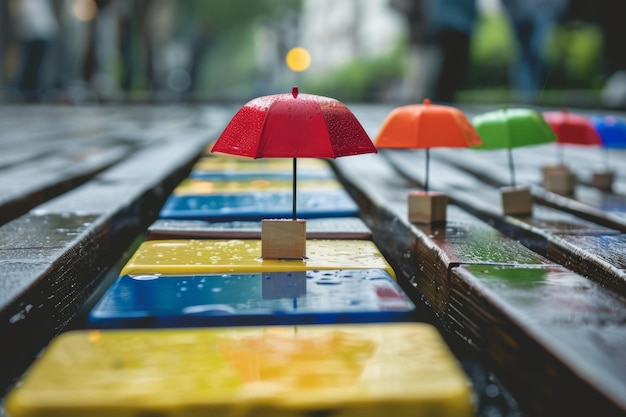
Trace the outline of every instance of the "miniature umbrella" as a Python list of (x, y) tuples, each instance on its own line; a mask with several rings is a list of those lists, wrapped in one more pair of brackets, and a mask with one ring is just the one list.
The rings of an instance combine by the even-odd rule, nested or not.
[(302, 157), (311, 158), (331, 158), (377, 152), (369, 137), (355, 116), (343, 103), (331, 98), (307, 94), (299, 94), (298, 88), (294, 87), (291, 94), (279, 94), (259, 97), (248, 102), (238, 111), (226, 127), (210, 151), (255, 158), (273, 157), (278, 158), (293, 158), (293, 219), (296, 220), (296, 185), (297, 165), (296, 158)]
[(603, 147), (605, 148), (605, 163), (608, 169), (608, 149), (626, 149), (626, 120), (622, 118), (608, 115), (606, 116), (593, 116), (591, 119), (593, 126), (598, 133), (601, 139)]
[(425, 191), (428, 191), (429, 175), (429, 149), (436, 147), (465, 147), (476, 146), (482, 143), (478, 134), (463, 112), (456, 108), (451, 106), (431, 104), (430, 99), (425, 99), (423, 104), (413, 104), (395, 108), (386, 118), (374, 142), (377, 148), (395, 148), (426, 149), (426, 164)]
[(626, 149), (626, 119), (619, 117), (608, 115), (606, 116), (593, 116), (591, 119), (594, 128), (601, 138), (602, 144), (605, 148), (616, 149)]
[(515, 173), (512, 149), (519, 147), (543, 144), (555, 141), (557, 137), (553, 130), (538, 111), (530, 109), (510, 109), (505, 108), (485, 113), (474, 117), (472, 121), (482, 140), (482, 145), (477, 146), (473, 149), (486, 150), (507, 149), (511, 179), (511, 185), (515, 187)]
[[(589, 118), (581, 115), (571, 113), (566, 109), (560, 111), (544, 112), (543, 114), (544, 118), (554, 131), (557, 136), (556, 144), (571, 144), (593, 146), (599, 146), (602, 142), (597, 132), (594, 128)], [(562, 147), (561, 149), (560, 160), (562, 165), (564, 161)]]

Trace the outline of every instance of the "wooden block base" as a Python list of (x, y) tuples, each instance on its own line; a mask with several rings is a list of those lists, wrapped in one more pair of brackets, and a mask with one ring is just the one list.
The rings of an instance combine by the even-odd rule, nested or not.
[(614, 179), (614, 172), (608, 171), (601, 172), (594, 172), (591, 181), (591, 185), (599, 189), (607, 191), (611, 191)]
[(445, 222), (448, 200), (448, 198), (446, 194), (439, 192), (414, 191), (409, 193), (408, 198), (408, 217), (410, 222), (421, 223), (432, 223)]
[(501, 189), (501, 193), (503, 213), (506, 215), (529, 216), (532, 214), (532, 198), (530, 190), (528, 187), (505, 187)]
[(543, 178), (543, 185), (548, 190), (562, 195), (573, 196), (577, 182), (577, 177), (567, 166), (561, 165), (555, 165), (553, 166), (545, 166), (542, 168)]
[(265, 259), (302, 259), (306, 257), (306, 220), (278, 219), (264, 219), (261, 225), (261, 235), (262, 257)]

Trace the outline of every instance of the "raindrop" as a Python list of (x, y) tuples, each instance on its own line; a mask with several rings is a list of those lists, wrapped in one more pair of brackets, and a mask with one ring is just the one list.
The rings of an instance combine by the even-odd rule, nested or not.
[(134, 276), (131, 276), (132, 279), (142, 281), (155, 280), (159, 278), (159, 276), (155, 275), (138, 275)]

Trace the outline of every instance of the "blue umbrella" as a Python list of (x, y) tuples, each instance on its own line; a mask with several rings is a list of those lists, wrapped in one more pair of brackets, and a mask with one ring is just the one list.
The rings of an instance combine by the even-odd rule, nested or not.
[(593, 126), (598, 133), (601, 139), (603, 147), (605, 148), (605, 160), (608, 170), (608, 149), (626, 149), (626, 120), (620, 117), (608, 115), (603, 116), (594, 116), (591, 118)]
[(600, 136), (604, 147), (615, 149), (626, 149), (626, 120), (620, 117), (606, 115), (608, 116), (592, 116), (592, 122), (594, 127)]

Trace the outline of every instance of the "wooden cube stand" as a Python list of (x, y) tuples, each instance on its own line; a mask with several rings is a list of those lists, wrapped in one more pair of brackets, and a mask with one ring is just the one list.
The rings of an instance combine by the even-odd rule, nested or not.
[(448, 200), (446, 193), (437, 192), (413, 191), (408, 194), (408, 217), (410, 222), (421, 223), (432, 223), (445, 222)]
[(614, 176), (614, 172), (610, 171), (598, 171), (593, 173), (591, 183), (591, 185), (599, 189), (606, 191), (611, 191), (613, 187)]
[(543, 178), (543, 185), (548, 190), (562, 195), (573, 196), (577, 182), (577, 177), (567, 166), (561, 165), (555, 165), (553, 166), (545, 166), (542, 168)]
[(263, 219), (261, 226), (261, 237), (262, 257), (270, 259), (298, 259), (303, 260), (306, 256), (306, 221), (299, 219), (294, 220), (290, 219)]
[(503, 212), (505, 215), (528, 216), (532, 214), (532, 196), (529, 187), (505, 187), (501, 189), (501, 195)]

